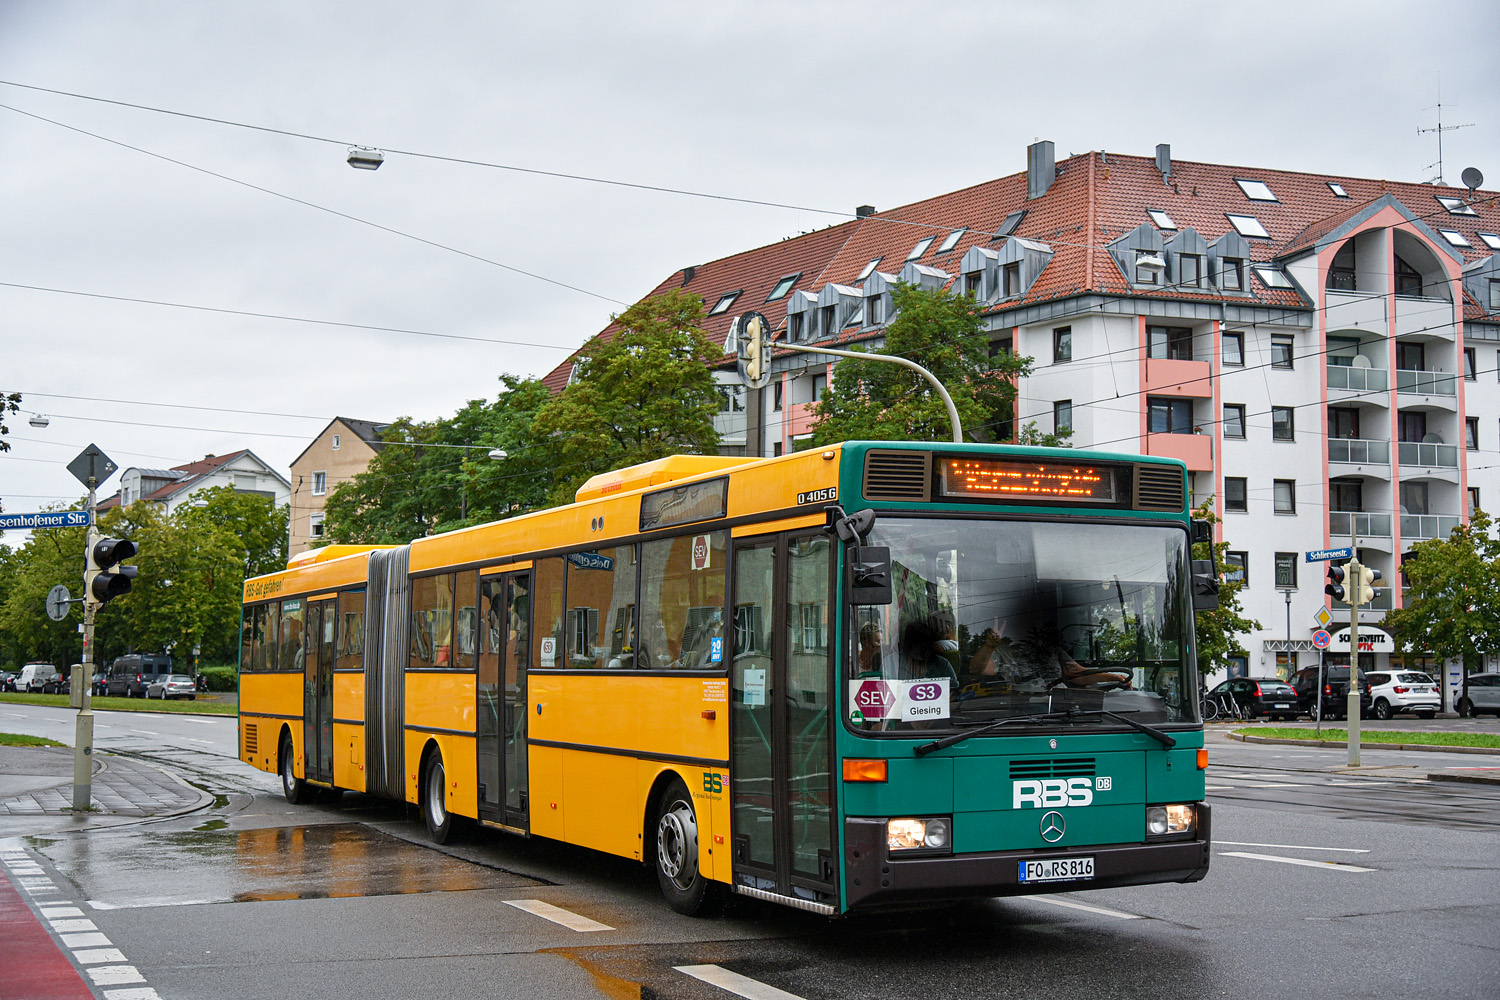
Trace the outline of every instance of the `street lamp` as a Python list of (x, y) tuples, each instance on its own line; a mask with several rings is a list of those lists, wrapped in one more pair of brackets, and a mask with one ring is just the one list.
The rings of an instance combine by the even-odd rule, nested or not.
[(348, 149), (347, 161), (350, 166), (357, 169), (372, 170), (377, 170), (383, 162), (384, 158), (383, 153), (376, 149), (356, 146)]
[(28, 420), (30, 426), (37, 429), (42, 429), (47, 427), (50, 422), (50, 418), (43, 414), (37, 413), (32, 413)]

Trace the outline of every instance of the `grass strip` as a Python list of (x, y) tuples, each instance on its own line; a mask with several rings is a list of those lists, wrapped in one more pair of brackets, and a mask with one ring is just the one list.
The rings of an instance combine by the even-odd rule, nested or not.
[[(200, 699), (195, 701), (183, 700), (153, 700), (95, 696), (92, 700), (92, 708), (96, 710), (139, 711), (168, 714), (207, 714), (233, 716), (237, 715), (237, 705)], [(69, 696), (64, 694), (50, 694), (0, 693), (0, 703), (30, 704), (65, 708), (69, 707)]]
[[(1483, 733), (1394, 731), (1361, 729), (1360, 743), (1409, 744), (1495, 748), (1500, 748), (1500, 734)], [(1312, 728), (1257, 728), (1236, 730), (1237, 734), (1278, 739), (1322, 740), (1340, 743), (1347, 743), (1348, 730), (1324, 728), (1320, 738)]]
[(7, 733), (0, 732), (0, 746), (35, 747), (61, 747), (67, 745), (50, 739), (28, 735)]

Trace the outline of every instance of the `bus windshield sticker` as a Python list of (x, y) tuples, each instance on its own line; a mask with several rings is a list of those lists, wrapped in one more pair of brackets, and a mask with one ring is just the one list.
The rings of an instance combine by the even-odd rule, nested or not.
[(691, 560), (691, 569), (696, 572), (710, 569), (711, 548), (709, 535), (696, 535), (692, 541), (690, 556)]
[(850, 682), (851, 719), (856, 712), (865, 720), (900, 719), (906, 721), (944, 720), (950, 718), (950, 677), (908, 679), (864, 679)]
[(837, 487), (833, 486), (806, 492), (798, 492), (797, 497), (797, 505), (803, 505), (819, 503), (831, 503), (837, 501)]
[(668, 526), (692, 523), (725, 517), (727, 510), (728, 478), (718, 479), (677, 486), (646, 495), (641, 498), (640, 519), (640, 530), (644, 531)]
[(766, 669), (760, 668), (758, 669), (746, 669), (743, 674), (744, 696), (743, 704), (748, 707), (764, 706), (766, 702)]
[(1116, 466), (1074, 465), (1066, 462), (1034, 462), (1003, 459), (947, 458), (939, 464), (940, 478), (940, 496), (996, 500), (1043, 500), (1055, 502), (1112, 503), (1116, 501)]
[(723, 659), (723, 636), (716, 636), (710, 638), (710, 648), (709, 661), (713, 663), (720, 663)]
[(556, 650), (557, 638), (550, 636), (539, 639), (541, 667), (548, 668), (556, 666)]

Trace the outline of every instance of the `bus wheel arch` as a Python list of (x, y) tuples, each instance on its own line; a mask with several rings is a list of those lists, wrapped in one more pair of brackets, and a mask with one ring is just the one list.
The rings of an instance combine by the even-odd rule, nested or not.
[(440, 748), (435, 740), (429, 740), (423, 749), (419, 773), (418, 804), (431, 839), (438, 844), (446, 844), (453, 834), (454, 818), (448, 807), (446, 796), (446, 773)]
[(278, 771), (281, 777), (284, 797), (291, 804), (295, 805), (305, 803), (309, 796), (309, 790), (304, 780), (295, 775), (295, 744), (289, 726), (283, 725), (279, 739), (278, 762)]
[(676, 772), (666, 770), (656, 781), (648, 798), (647, 823), (644, 846), (647, 861), (655, 869), (663, 895), (675, 911), (692, 916), (710, 916), (717, 912), (723, 901), (723, 886), (709, 878), (699, 867), (699, 852), (697, 808), (687, 786)]

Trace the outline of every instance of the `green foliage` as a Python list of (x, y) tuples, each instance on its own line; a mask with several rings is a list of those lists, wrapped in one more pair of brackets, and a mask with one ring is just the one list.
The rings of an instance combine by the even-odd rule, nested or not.
[[(1242, 635), (1261, 628), (1260, 622), (1243, 617), (1239, 596), (1243, 584), (1239, 581), (1224, 580), (1221, 575), (1218, 609), (1195, 612), (1195, 629), (1198, 665), (1200, 672), (1205, 675), (1226, 666), (1228, 657), (1249, 655), (1240, 640)], [(1192, 513), (1194, 519), (1217, 523), (1221, 520), (1213, 511), (1211, 502), (1206, 501)], [(1222, 572), (1227, 566), (1225, 554), (1231, 545), (1227, 540), (1212, 544), (1213, 554)], [(1205, 560), (1211, 558), (1209, 542), (1193, 545), (1192, 558)]]
[[(1470, 662), (1500, 651), (1500, 545), (1492, 518), (1482, 510), (1475, 510), (1467, 525), (1456, 527), (1447, 539), (1434, 539), (1417, 543), (1402, 566), (1408, 586), (1401, 609), (1388, 612), (1383, 624), (1404, 652), (1432, 651), (1444, 659), (1460, 659)], [(1382, 581), (1382, 585), (1396, 586), (1398, 581)]]
[(708, 363), (722, 356), (722, 350), (703, 333), (703, 302), (695, 295), (677, 289), (630, 307), (616, 318), (621, 329), (610, 341), (594, 340), (580, 353), (575, 380), (537, 412), (533, 432), (546, 442), (553, 458), (550, 468), (554, 483), (547, 499), (553, 504), (570, 503), (579, 485), (589, 477), (605, 471), (680, 453), (713, 454), (719, 441), (712, 421), (722, 402)]
[(1071, 427), (1061, 428), (1048, 433), (1039, 432), (1035, 420), (1025, 423), (1017, 436), (1017, 443), (1023, 445), (1049, 447), (1071, 447), (1067, 439), (1071, 438), (1073, 431)]
[(0, 392), (0, 452), (10, 451), (10, 443), (3, 438), (8, 435), (9, 431), (6, 421), (7, 415), (17, 413), (22, 397), (20, 393), (7, 393)]
[[(991, 359), (981, 311), (973, 298), (901, 284), (893, 291), (894, 318), (887, 328), (881, 353), (906, 358), (927, 368), (950, 392), (968, 440), (989, 441), (1009, 439), (1016, 395), (1015, 378), (1030, 372), (1031, 360), (1003, 353)], [(952, 440), (952, 426), (941, 398), (920, 374), (887, 362), (869, 362), (847, 359), (835, 365), (829, 386), (813, 409), (817, 418), (810, 447), (820, 447), (847, 439), (937, 441)]]
[(238, 691), (238, 669), (234, 666), (200, 666), (198, 673), (205, 678), (209, 692), (225, 692)]
[(28, 541), (18, 549), (0, 548), (0, 573), (3, 577), (3, 601), (0, 605), (0, 659), (14, 667), (29, 661), (47, 661), (62, 667), (81, 659), (81, 638), (76, 630), (82, 614), (76, 610), (61, 622), (53, 622), (45, 612), (46, 594), (58, 583), (67, 586), (74, 597), (81, 596), (86, 528), (54, 528), (34, 531)]
[(182, 527), (193, 530), (201, 530), (211, 527), (230, 530), (245, 546), (246, 576), (257, 576), (285, 569), (287, 560), (289, 506), (277, 506), (271, 498), (260, 494), (241, 492), (226, 486), (199, 491), (193, 494), (193, 503), (203, 501), (204, 507), (188, 505), (177, 508), (176, 517)]

